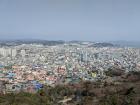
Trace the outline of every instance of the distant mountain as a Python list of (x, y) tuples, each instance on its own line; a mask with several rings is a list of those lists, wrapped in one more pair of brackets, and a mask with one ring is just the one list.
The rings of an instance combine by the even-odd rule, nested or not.
[(111, 41), (111, 43), (118, 45), (122, 47), (129, 47), (140, 48), (140, 41)]
[(114, 47), (117, 46), (111, 43), (107, 43), (103, 42), (104, 43), (95, 43), (89, 46), (90, 47)]
[(94, 43), (96, 42), (86, 41), (80, 41), (74, 40), (66, 42), (62, 40), (55, 41), (51, 40), (47, 40), (31, 39), (21, 39), (17, 40), (0, 40), (0, 46), (14, 46), (24, 44), (39, 44), (51, 46), (61, 44), (68, 43), (72, 43), (83, 44), (85, 42), (89, 42), (91, 45), (88, 47), (129, 47), (140, 48), (140, 42), (136, 41), (116, 41), (102, 42)]
[(59, 40), (61, 41), (55, 41), (41, 40), (1, 40), (0, 42), (0, 46), (14, 46), (24, 44), (39, 44), (51, 46), (54, 45), (63, 44), (66, 42)]

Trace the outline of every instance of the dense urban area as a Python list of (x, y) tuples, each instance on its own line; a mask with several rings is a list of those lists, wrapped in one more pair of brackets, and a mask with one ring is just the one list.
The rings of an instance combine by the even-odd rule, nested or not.
[[(140, 105), (140, 90), (139, 92), (140, 84), (140, 48), (122, 47), (108, 43), (79, 42), (75, 41), (71, 42), (64, 42), (60, 41), (56, 42), (55, 41), (46, 43), (43, 40), (42, 43), (37, 43), (23, 42), (19, 41), (14, 43), (6, 42), (1, 42), (0, 53), (0, 105)], [(32, 97), (33, 98), (30, 100), (26, 98)], [(22, 96), (22, 99), (18, 98)], [(29, 102), (29, 104), (23, 102)]]

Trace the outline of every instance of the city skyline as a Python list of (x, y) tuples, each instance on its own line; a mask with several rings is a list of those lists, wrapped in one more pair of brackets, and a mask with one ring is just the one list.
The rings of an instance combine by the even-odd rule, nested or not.
[(98, 41), (111, 41), (111, 40), (115, 41), (119, 40), (134, 41), (140, 41), (140, 32), (139, 28), (140, 24), (139, 17), (140, 19), (140, 12), (139, 14), (140, 6), (139, 8), (140, 1), (136, 0), (107, 0), (106, 1), (102, 0), (90, 0), (86, 1), (82, 0), (67, 0), (69, 1), (61, 0), (58, 1), (56, 0), (11, 0), (13, 1), (8, 0), (0, 0), (0, 24), (0, 35), (1, 39), (34, 39), (57, 40), (75, 40)]

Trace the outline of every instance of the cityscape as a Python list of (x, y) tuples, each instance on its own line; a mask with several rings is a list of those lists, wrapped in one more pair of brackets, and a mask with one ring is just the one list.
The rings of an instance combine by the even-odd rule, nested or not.
[(135, 48), (107, 47), (101, 47), (105, 45), (105, 43), (100, 44), (100, 47), (98, 47), (99, 43), (83, 42), (78, 43), (70, 42), (71, 43), (66, 43), (53, 46), (34, 44), (24, 44), (17, 46), (4, 47), (0, 48), (0, 71), (1, 69), (0, 78), (1, 82), (5, 82), (8, 84), (5, 84), (5, 88), (1, 89), (3, 93), (15, 91), (19, 91), (22, 89), (29, 92), (33, 92), (40, 88), (41, 85), (44, 84), (52, 86), (58, 84), (64, 84), (77, 82), (81, 80), (86, 81), (94, 81), (102, 79), (106, 77), (105, 73), (109, 68), (116, 67), (116, 68), (124, 70), (124, 72), (135, 71), (139, 71), (140, 67), (140, 49)]
[(140, 0), (0, 0), (0, 105), (140, 105), (140, 28)]
[[(46, 41), (47, 44), (41, 43), (30, 42), (30, 44), (25, 44), (24, 42), (17, 46), (17, 42), (13, 43), (5, 42), (5, 45), (1, 44), (0, 53), (0, 94), (17, 93), (21, 92), (35, 93), (42, 89), (45, 86), (55, 87), (55, 86), (59, 85), (76, 84), (82, 81), (86, 81), (95, 82), (101, 81), (105, 83), (111, 80), (113, 84), (114, 83), (119, 80), (121, 75), (127, 74), (131, 72), (140, 72), (140, 49), (131, 47), (120, 47), (119, 45), (115, 45), (110, 43), (102, 43), (79, 41), (72, 41), (68, 42), (58, 41), (50, 42), (52, 41)], [(112, 70), (110, 69), (115, 70), (113, 76), (110, 77), (107, 72)], [(136, 80), (139, 79), (139, 77), (136, 77)], [(50, 45), (49, 43), (55, 43)]]

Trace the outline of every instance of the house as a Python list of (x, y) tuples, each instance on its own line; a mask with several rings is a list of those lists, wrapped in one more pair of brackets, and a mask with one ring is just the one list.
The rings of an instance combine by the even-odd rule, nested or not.
[(20, 92), (22, 88), (22, 84), (20, 83), (15, 83), (17, 84), (8, 83), (10, 84), (5, 84), (6, 91), (7, 93), (16, 92)]

